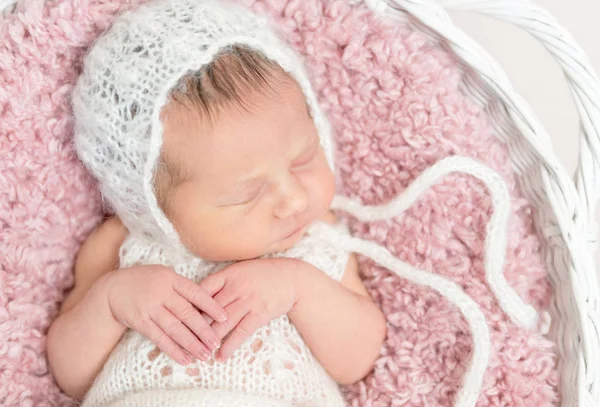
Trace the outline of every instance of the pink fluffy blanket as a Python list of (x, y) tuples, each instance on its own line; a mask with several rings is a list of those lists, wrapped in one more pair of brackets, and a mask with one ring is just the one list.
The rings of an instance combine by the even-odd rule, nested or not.
[[(125, 0), (26, 0), (0, 24), (0, 406), (41, 406), (74, 404), (54, 384), (45, 359), (45, 334), (66, 291), (73, 284), (72, 267), (79, 245), (101, 217), (102, 207), (95, 186), (73, 153), (69, 95), (78, 74), (85, 51), (123, 6), (135, 5)], [(240, 0), (254, 9), (271, 15), (283, 36), (304, 55), (320, 100), (334, 127), (338, 144), (337, 164), (340, 169), (340, 193), (373, 204), (383, 203), (406, 188), (422, 171), (444, 157), (457, 154), (477, 158), (503, 175), (513, 195), (505, 276), (520, 296), (539, 310), (546, 309), (550, 293), (540, 252), (541, 241), (532, 228), (532, 206), (518, 191), (505, 146), (498, 141), (484, 111), (458, 90), (464, 73), (455, 59), (433, 38), (395, 21), (378, 19), (363, 6), (350, 6), (346, 0)], [(354, 234), (382, 243), (407, 263), (448, 277), (461, 285), (481, 306), (491, 330), (492, 353), (477, 406), (549, 406), (557, 404), (554, 345), (540, 334), (526, 331), (508, 321), (485, 282), (483, 266), (483, 244), (492, 206), (485, 186), (468, 176), (449, 175), (422, 197), (398, 222), (363, 224), (347, 218)], [(363, 259), (360, 266), (367, 286), (387, 316), (389, 332), (373, 373), (361, 382), (344, 390), (350, 406), (451, 406), (472, 349), (469, 331), (459, 312), (435, 292), (409, 283)]]

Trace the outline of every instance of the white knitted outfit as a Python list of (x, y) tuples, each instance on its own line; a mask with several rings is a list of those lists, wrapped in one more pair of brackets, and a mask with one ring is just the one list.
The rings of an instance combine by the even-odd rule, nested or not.
[[(310, 406), (319, 407), (344, 405), (338, 386), (315, 359), (286, 315), (274, 320), (260, 329), (225, 363), (197, 361), (186, 366), (176, 363), (163, 353), (157, 352), (154, 344), (137, 332), (129, 331), (115, 349), (88, 394), (83, 406), (204, 406), (208, 407), (227, 406)], [(190, 255), (172, 255), (172, 251), (158, 244), (138, 238), (128, 238), (122, 248), (124, 268), (140, 262), (146, 264), (164, 264), (174, 269), (178, 273), (197, 282), (226, 265), (204, 262)], [(290, 250), (273, 256), (301, 259), (324, 271), (338, 281), (342, 276), (350, 253), (338, 249), (317, 236), (308, 235)], [(337, 229), (346, 234), (344, 226), (338, 224)], [(253, 395), (252, 402), (245, 398), (247, 394)]]
[[(75, 121), (75, 145), (81, 159), (98, 180), (103, 195), (129, 230), (129, 236), (121, 249), (122, 267), (138, 264), (163, 264), (196, 282), (227, 264), (212, 264), (195, 257), (183, 246), (175, 230), (158, 205), (153, 188), (153, 179), (162, 144), (163, 130), (160, 113), (173, 89), (185, 75), (199, 70), (212, 61), (219, 52), (234, 44), (243, 44), (259, 51), (277, 63), (297, 81), (305, 96), (329, 164), (333, 167), (334, 148), (329, 127), (298, 56), (274, 34), (264, 19), (223, 0), (157, 0), (123, 14), (95, 44), (86, 58), (84, 70), (73, 94)], [(344, 405), (337, 385), (314, 358), (287, 317), (283, 316), (262, 328), (225, 363), (196, 362), (186, 367), (176, 364), (165, 355), (155, 351), (155, 346), (136, 332), (128, 331), (114, 350), (84, 401), (84, 406), (204, 406), (209, 407), (276, 406), (334, 407)], [(291, 250), (273, 255), (303, 259), (338, 281), (341, 277), (350, 251), (365, 255), (404, 278), (434, 288), (457, 306), (469, 324), (474, 342), (471, 360), (455, 405), (465, 407), (475, 406), (489, 357), (489, 331), (483, 315), (476, 303), (455, 284), (432, 273), (415, 269), (395, 258), (383, 247), (350, 236), (345, 227), (318, 223), (309, 228), (307, 236)], [(384, 206), (366, 207), (342, 197), (335, 197), (333, 208), (344, 210), (363, 221), (387, 219), (401, 215), (423, 191), (444, 175), (456, 171), (466, 172), (482, 180), (492, 193), (495, 210), (489, 225), (486, 243), (486, 276), (503, 309), (518, 323), (530, 327), (535, 321), (535, 312), (520, 300), (502, 276), (506, 243), (506, 227), (509, 211), (509, 195), (503, 180), (491, 170), (467, 158), (453, 157), (442, 161), (423, 173), (403, 194)]]

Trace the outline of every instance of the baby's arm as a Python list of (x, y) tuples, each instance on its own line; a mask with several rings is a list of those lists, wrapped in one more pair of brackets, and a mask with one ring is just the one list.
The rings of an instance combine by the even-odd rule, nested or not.
[(227, 317), (225, 311), (194, 282), (161, 265), (142, 265), (121, 269), (117, 267), (119, 248), (128, 233), (117, 218), (113, 218), (102, 225), (86, 240), (78, 256), (75, 273), (76, 285), (49, 331), (47, 349), (51, 369), (58, 383), (66, 393), (76, 398), (83, 397), (127, 328), (135, 330), (153, 342), (164, 352), (173, 359), (184, 365), (190, 362), (191, 356), (207, 361), (212, 351), (219, 346), (219, 339), (201, 313), (205, 313), (215, 321), (224, 321)]
[(75, 266), (75, 286), (63, 304), (59, 315), (50, 328), (47, 340), (47, 351), (50, 368), (57, 382), (66, 393), (80, 400), (84, 395), (125, 330), (124, 326), (117, 322), (113, 317), (107, 303), (106, 286), (103, 282), (105, 275), (118, 267), (118, 250), (128, 232), (117, 218), (112, 218), (99, 226), (85, 241), (78, 254)]
[[(305, 281), (302, 297), (288, 315), (317, 359), (339, 384), (349, 384), (361, 379), (370, 371), (375, 360), (379, 354), (386, 332), (386, 323), (383, 314), (372, 301), (360, 278), (356, 256), (351, 253), (340, 285), (318, 271), (307, 274)], [(323, 220), (331, 224), (335, 224), (337, 220), (333, 212), (328, 212)]]
[(341, 384), (351, 384), (363, 378), (372, 368), (374, 362), (379, 354), (386, 332), (386, 322), (382, 313), (370, 298), (359, 276), (357, 262), (355, 256), (351, 255), (340, 285), (320, 271), (307, 264), (306, 273), (298, 273), (299, 299), (288, 316), (296, 327), (313, 354), (336, 381)]

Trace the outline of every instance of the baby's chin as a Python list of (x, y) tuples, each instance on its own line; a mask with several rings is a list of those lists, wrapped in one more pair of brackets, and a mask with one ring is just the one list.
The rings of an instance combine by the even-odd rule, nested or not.
[(306, 234), (307, 227), (306, 226), (292, 235), (286, 238), (280, 240), (274, 243), (269, 250), (268, 254), (285, 251), (290, 249), (296, 245)]
[[(306, 236), (307, 231), (312, 223), (309, 223), (301, 229), (297, 231), (292, 235), (274, 242), (269, 249), (265, 254), (269, 254), (286, 251), (293, 247), (301, 240)], [(335, 224), (337, 220), (333, 212), (328, 211), (318, 218), (319, 221), (323, 221), (330, 224)]]
[(245, 261), (259, 258), (274, 253), (283, 252), (292, 248), (306, 235), (306, 227), (293, 235), (283, 239), (274, 242), (269, 245), (258, 250), (246, 250), (236, 251), (227, 250), (219, 251), (214, 249), (209, 251), (203, 250), (189, 250), (200, 258), (206, 261), (215, 262)]

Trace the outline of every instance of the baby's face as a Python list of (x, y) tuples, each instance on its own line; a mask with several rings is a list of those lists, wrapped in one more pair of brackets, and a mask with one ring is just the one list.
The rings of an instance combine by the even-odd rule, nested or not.
[(278, 94), (256, 94), (247, 96), (247, 111), (235, 106), (225, 108), (211, 120), (180, 104), (168, 105), (164, 112), (164, 152), (181, 169), (183, 180), (168, 192), (164, 211), (177, 231), (184, 245), (197, 256), (210, 261), (226, 261), (256, 258), (268, 253), (289, 249), (302, 237), (306, 229), (312, 222), (325, 216), (331, 204), (335, 187), (334, 176), (328, 164), (312, 119), (309, 114), (304, 96), (297, 85), (288, 80), (274, 85)]

